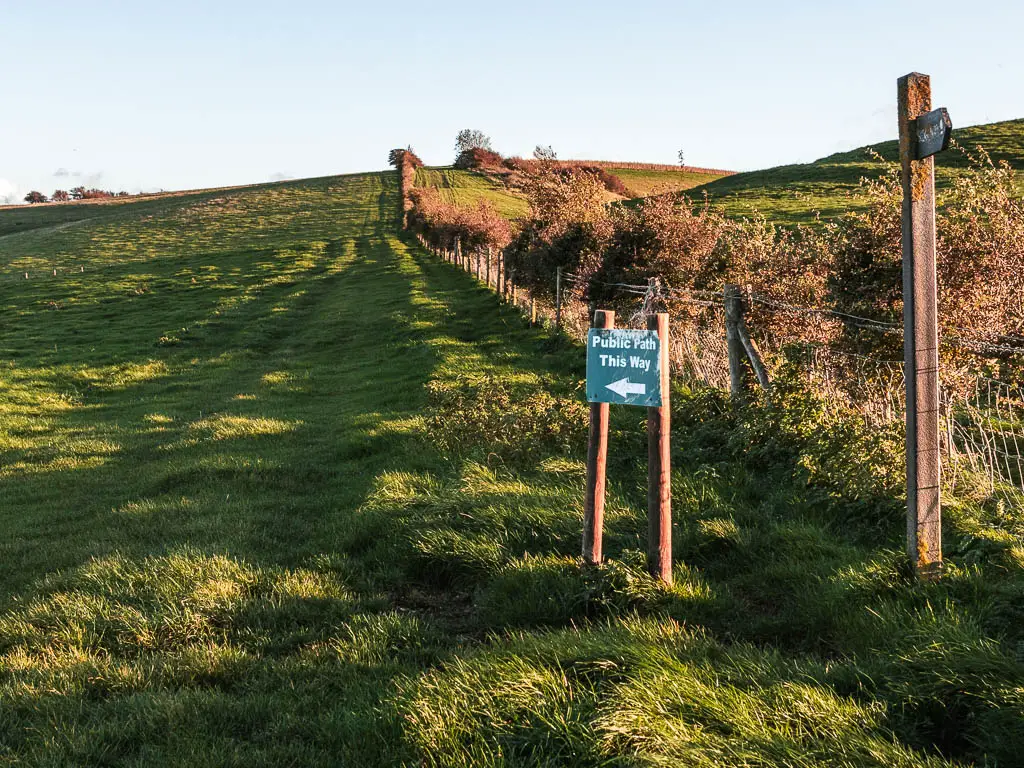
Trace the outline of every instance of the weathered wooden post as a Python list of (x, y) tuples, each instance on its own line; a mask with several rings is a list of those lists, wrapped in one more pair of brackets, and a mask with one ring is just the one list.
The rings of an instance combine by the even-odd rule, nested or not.
[(517, 305), (517, 285), (515, 281), (515, 276), (516, 270), (513, 268), (510, 275), (511, 289), (511, 301), (514, 306)]
[[(585, 496), (582, 555), (585, 562), (591, 564), (598, 564), (602, 561), (603, 519), (605, 500), (606, 474), (608, 443), (609, 402), (590, 402), (590, 422), (588, 442), (587, 481)], [(614, 329), (615, 311), (597, 310), (594, 314), (591, 328), (602, 329)]]
[(562, 267), (558, 266), (556, 273), (555, 308), (555, 328), (557, 331), (560, 327), (561, 313), (561, 297)]
[(496, 285), (497, 292), (500, 297), (504, 297), (505, 278), (504, 273), (504, 249), (498, 251)]
[(743, 364), (744, 351), (739, 329), (742, 321), (743, 311), (742, 291), (739, 285), (726, 285), (724, 291), (725, 317), (730, 379), (730, 391), (733, 397), (737, 397), (743, 394), (746, 388), (746, 379)]
[(481, 264), (482, 252), (478, 249), (476, 252), (476, 273), (475, 275), (478, 281), (480, 280), (482, 270), (481, 269)]
[(536, 323), (536, 318), (537, 314), (536, 309), (536, 304), (534, 292), (531, 288), (529, 295), (530, 326), (533, 327)]
[(486, 284), (489, 288), (491, 285), (491, 265), (492, 253), (491, 248), (492, 247), (488, 246), (486, 252)]
[(907, 551), (917, 575), (925, 579), (937, 578), (942, 569), (940, 477), (938, 338), (934, 174), (934, 154), (948, 146), (951, 125), (945, 109), (931, 111), (930, 78), (917, 72), (898, 79), (899, 144), (903, 186), (902, 229), (905, 378), (906, 384), (907, 516)]
[(649, 473), (648, 487), (648, 569), (651, 574), (667, 584), (671, 584), (673, 579), (672, 568), (671, 472), (670, 436), (671, 420), (670, 413), (669, 348), (669, 314), (658, 313), (648, 317), (647, 329), (657, 332), (660, 342), (660, 370), (661, 406), (648, 408)]

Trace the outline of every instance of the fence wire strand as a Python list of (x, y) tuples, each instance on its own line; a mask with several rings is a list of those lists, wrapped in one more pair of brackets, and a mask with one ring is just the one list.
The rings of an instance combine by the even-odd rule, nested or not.
[[(673, 288), (658, 278), (644, 284), (602, 281), (574, 272), (561, 273), (561, 297), (553, 290), (541, 292), (520, 291), (518, 301), (523, 307), (534, 306), (538, 316), (553, 326), (557, 303), (560, 308), (560, 330), (576, 338), (585, 338), (594, 306), (590, 306), (590, 291), (597, 288), (618, 306), (625, 327), (644, 328), (651, 313), (668, 309), (673, 315), (669, 360), (673, 375), (687, 381), (724, 390), (730, 386), (723, 290)], [(990, 491), (1009, 487), (1024, 491), (1024, 390), (1020, 383), (982, 375), (980, 363), (974, 373), (955, 372), (941, 390), (940, 428), (946, 480), (953, 485), (983, 481)], [(785, 366), (792, 368), (819, 394), (829, 417), (839, 419), (856, 413), (868, 427), (902, 433), (906, 407), (904, 361), (839, 349), (827, 343), (808, 341), (791, 324), (792, 338), (762, 332), (758, 341), (767, 367), (777, 376)], [(747, 290), (745, 299), (761, 316), (782, 315), (793, 318), (816, 318), (832, 319), (842, 325), (884, 335), (903, 336), (903, 324), (817, 306), (800, 306)], [(975, 338), (960, 328), (946, 328), (941, 343), (989, 358), (1024, 354), (1023, 336), (1005, 336), (997, 340)], [(482, 263), (489, 267), (489, 285), (497, 290), (501, 260), (497, 253), (485, 255)], [(503, 294), (511, 301), (505, 276)], [(466, 260), (472, 273), (476, 257)]]

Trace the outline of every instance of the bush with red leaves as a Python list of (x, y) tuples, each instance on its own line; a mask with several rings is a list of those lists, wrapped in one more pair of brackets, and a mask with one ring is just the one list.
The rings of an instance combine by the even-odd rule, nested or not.
[(486, 149), (477, 147), (462, 151), (458, 156), (454, 164), (454, 168), (461, 169), (498, 170), (504, 168), (504, 161), (499, 153)]

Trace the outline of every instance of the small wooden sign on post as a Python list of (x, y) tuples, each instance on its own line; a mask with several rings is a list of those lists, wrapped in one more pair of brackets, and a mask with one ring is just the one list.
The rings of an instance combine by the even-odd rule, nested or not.
[(902, 230), (905, 377), (906, 385), (907, 517), (907, 550), (916, 574), (923, 579), (935, 579), (942, 569), (939, 424), (940, 412), (939, 388), (934, 167), (934, 154), (949, 146), (952, 123), (945, 109), (931, 110), (930, 78), (926, 75), (912, 73), (898, 80), (899, 141), (903, 191)]

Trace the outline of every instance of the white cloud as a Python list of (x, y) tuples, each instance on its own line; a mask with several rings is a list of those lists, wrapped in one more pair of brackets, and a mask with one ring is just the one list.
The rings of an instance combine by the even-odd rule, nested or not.
[(0, 205), (7, 205), (16, 204), (22, 202), (23, 195), (16, 184), (0, 177)]

